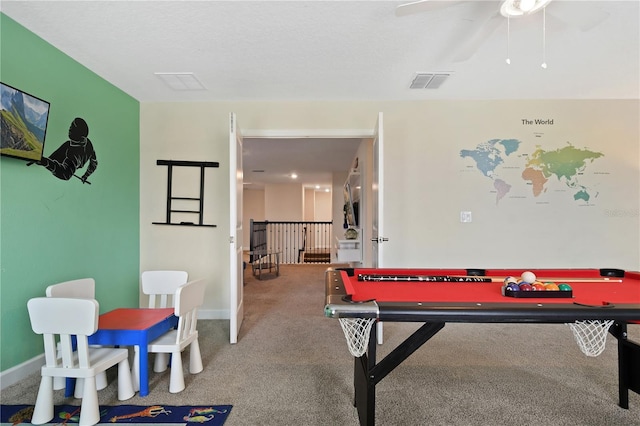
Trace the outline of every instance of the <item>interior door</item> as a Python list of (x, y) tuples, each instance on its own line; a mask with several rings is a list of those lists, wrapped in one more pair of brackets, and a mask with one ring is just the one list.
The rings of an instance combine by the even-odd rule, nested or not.
[[(372, 267), (383, 267), (383, 242), (387, 240), (384, 236), (383, 231), (383, 204), (384, 200), (383, 193), (383, 178), (384, 174), (383, 153), (383, 113), (379, 112), (377, 122), (373, 134), (373, 154), (372, 201), (373, 205), (372, 220)], [(383, 334), (383, 323), (379, 320), (376, 324), (377, 330), (377, 343), (381, 345), (384, 341)]]
[(230, 153), (229, 165), (230, 171), (230, 281), (230, 344), (236, 344), (244, 315), (243, 308), (243, 212), (242, 204), (243, 192), (242, 135), (240, 131), (235, 113), (230, 113), (229, 149)]
[(383, 267), (383, 243), (386, 239), (383, 232), (383, 204), (384, 200), (383, 193), (383, 178), (384, 174), (383, 159), (383, 113), (379, 112), (377, 122), (373, 134), (373, 156), (372, 191), (372, 234), (371, 238), (372, 244), (372, 267)]

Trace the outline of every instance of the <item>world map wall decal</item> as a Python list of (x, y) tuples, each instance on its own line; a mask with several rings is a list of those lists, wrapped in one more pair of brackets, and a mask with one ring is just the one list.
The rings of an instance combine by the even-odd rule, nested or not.
[[(547, 204), (543, 199), (551, 187), (554, 191), (569, 194), (574, 202), (592, 205), (598, 194), (597, 190), (588, 184), (583, 182), (586, 171), (594, 161), (604, 157), (604, 153), (584, 148), (578, 148), (567, 142), (565, 146), (553, 149), (537, 144), (532, 151), (526, 152), (522, 150), (523, 142), (517, 139), (493, 139), (480, 143), (472, 149), (462, 149), (459, 154), (462, 159), (470, 158), (474, 161), (473, 168), (492, 182), (497, 204), (505, 197), (516, 198), (535, 197), (537, 204)], [(517, 195), (512, 193), (515, 187), (521, 188)], [(522, 188), (522, 184), (527, 186), (526, 192)]]

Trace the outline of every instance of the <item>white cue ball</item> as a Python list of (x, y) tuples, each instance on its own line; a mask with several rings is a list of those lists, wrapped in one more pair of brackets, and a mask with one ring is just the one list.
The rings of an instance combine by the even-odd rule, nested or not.
[(532, 284), (536, 281), (536, 276), (533, 272), (529, 271), (526, 271), (521, 274), (521, 276), (522, 280), (527, 283)]

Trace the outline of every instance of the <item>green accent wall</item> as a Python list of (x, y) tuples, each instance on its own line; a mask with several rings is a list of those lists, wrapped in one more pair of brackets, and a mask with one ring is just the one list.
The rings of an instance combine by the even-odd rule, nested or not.
[[(37, 165), (27, 166), (25, 161), (6, 157), (0, 158), (0, 370), (4, 371), (43, 353), (42, 338), (32, 332), (26, 307), (29, 298), (45, 296), (45, 288), (50, 284), (89, 276), (96, 280), (96, 296), (102, 313), (118, 307), (138, 307), (139, 262), (139, 102), (3, 14), (0, 14), (0, 81), (51, 103), (44, 155), (48, 156), (67, 140), (69, 127), (74, 118), (81, 117), (87, 122), (98, 162), (97, 170), (89, 177), (90, 184), (84, 184), (78, 179), (60, 180), (45, 168)], [(75, 173), (81, 176), (86, 165)]]

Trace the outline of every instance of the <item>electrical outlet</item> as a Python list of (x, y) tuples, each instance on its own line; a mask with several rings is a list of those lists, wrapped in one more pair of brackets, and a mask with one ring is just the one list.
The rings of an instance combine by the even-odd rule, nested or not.
[(461, 211), (460, 214), (460, 222), (463, 223), (471, 223), (472, 221), (472, 213), (469, 211)]

